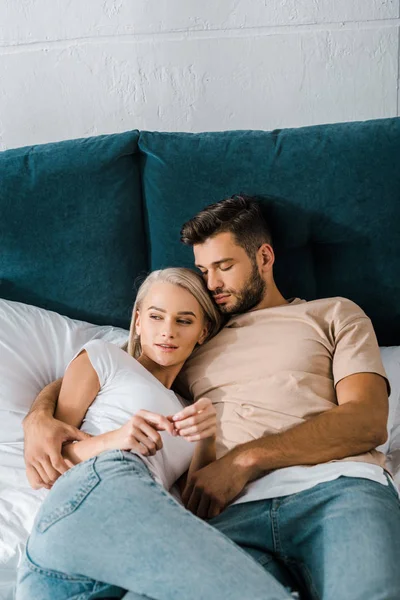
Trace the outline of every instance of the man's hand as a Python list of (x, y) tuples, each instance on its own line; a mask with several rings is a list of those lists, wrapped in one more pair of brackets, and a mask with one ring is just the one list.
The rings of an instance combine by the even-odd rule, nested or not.
[(197, 442), (206, 439), (215, 437), (216, 433), (216, 410), (211, 401), (206, 398), (202, 398), (193, 404), (183, 409), (173, 416), (167, 418), (173, 422), (177, 435), (183, 437), (190, 442)]
[(24, 453), (27, 475), (30, 485), (35, 489), (45, 488), (50, 489), (59, 476), (70, 468), (60, 453), (65, 442), (81, 441), (91, 437), (90, 435), (81, 431), (73, 426), (62, 422), (47, 414), (33, 412), (26, 417), (23, 423), (25, 440)]
[(232, 451), (225, 456), (194, 473), (188, 482), (182, 495), (182, 499), (185, 507), (199, 517), (205, 519), (214, 517), (221, 513), (224, 509), (243, 489), (251, 477), (249, 470), (244, 466), (238, 463), (235, 451)]

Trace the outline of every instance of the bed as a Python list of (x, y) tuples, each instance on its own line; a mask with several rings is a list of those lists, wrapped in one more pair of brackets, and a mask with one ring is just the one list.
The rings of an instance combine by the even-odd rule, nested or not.
[(98, 336), (121, 346), (126, 340), (137, 281), (150, 270), (174, 265), (192, 266), (191, 252), (179, 243), (180, 225), (207, 204), (239, 192), (258, 196), (272, 227), (277, 258), (276, 280), (284, 295), (311, 299), (332, 296), (347, 296), (360, 305), (372, 319), (392, 389), (387, 440), (383, 447), (396, 482), (400, 487), (400, 233), (400, 118), (272, 131), (236, 131), (194, 134), (132, 131), (0, 152), (0, 581), (0, 599), (14, 599), (16, 571), (37, 510), (47, 491), (30, 489), (24, 471), (22, 421), (37, 393), (48, 383), (62, 375), (68, 361), (83, 344)]

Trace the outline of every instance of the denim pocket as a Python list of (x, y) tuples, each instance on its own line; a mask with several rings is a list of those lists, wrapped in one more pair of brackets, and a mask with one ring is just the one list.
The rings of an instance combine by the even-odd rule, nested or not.
[(94, 467), (96, 456), (74, 467), (65, 473), (56, 483), (50, 491), (43, 504), (39, 512), (36, 524), (36, 530), (42, 533), (49, 529), (53, 524), (69, 515), (75, 511), (101, 480)]

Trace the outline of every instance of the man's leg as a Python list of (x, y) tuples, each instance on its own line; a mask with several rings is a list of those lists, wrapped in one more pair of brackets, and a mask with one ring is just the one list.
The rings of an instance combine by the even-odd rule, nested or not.
[(248, 553), (266, 570), (285, 587), (287, 591), (295, 596), (294, 592), (304, 593), (299, 597), (304, 597), (305, 588), (300, 575), (292, 565), (287, 565), (274, 554), (274, 539), (271, 520), (271, 514), (272, 500), (262, 500), (231, 505), (218, 516), (208, 521), (210, 524), (232, 540)]
[(396, 489), (370, 480), (359, 478), (340, 477), (336, 480), (322, 484), (294, 495), (274, 500), (273, 526), (277, 534), (277, 544), (280, 555), (288, 558), (300, 568), (306, 581), (310, 598), (318, 600), (398, 600), (400, 596), (400, 504)]
[(189, 597), (193, 600), (219, 600), (223, 599), (282, 600), (291, 598), (283, 587), (244, 552), (226, 537), (184, 509), (152, 479), (145, 465), (136, 457), (129, 453), (115, 451), (102, 454), (71, 469), (58, 480), (39, 511), (31, 537), (27, 543), (31, 562), (41, 569), (51, 570), (71, 576), (77, 574), (159, 600), (169, 600)]

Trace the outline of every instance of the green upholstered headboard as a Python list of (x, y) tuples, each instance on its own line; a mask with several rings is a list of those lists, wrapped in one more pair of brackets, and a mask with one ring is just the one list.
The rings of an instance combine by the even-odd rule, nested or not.
[(152, 269), (175, 265), (192, 266), (191, 251), (178, 242), (181, 224), (206, 205), (236, 193), (244, 193), (259, 196), (273, 231), (277, 260), (275, 269), (277, 282), (287, 297), (296, 295), (308, 299), (338, 295), (348, 297), (358, 303), (372, 319), (381, 345), (400, 345), (400, 118), (329, 125), (272, 131), (238, 131), (192, 134), (137, 131), (0, 152), (0, 297), (31, 303), (94, 322), (128, 326), (137, 277)]

